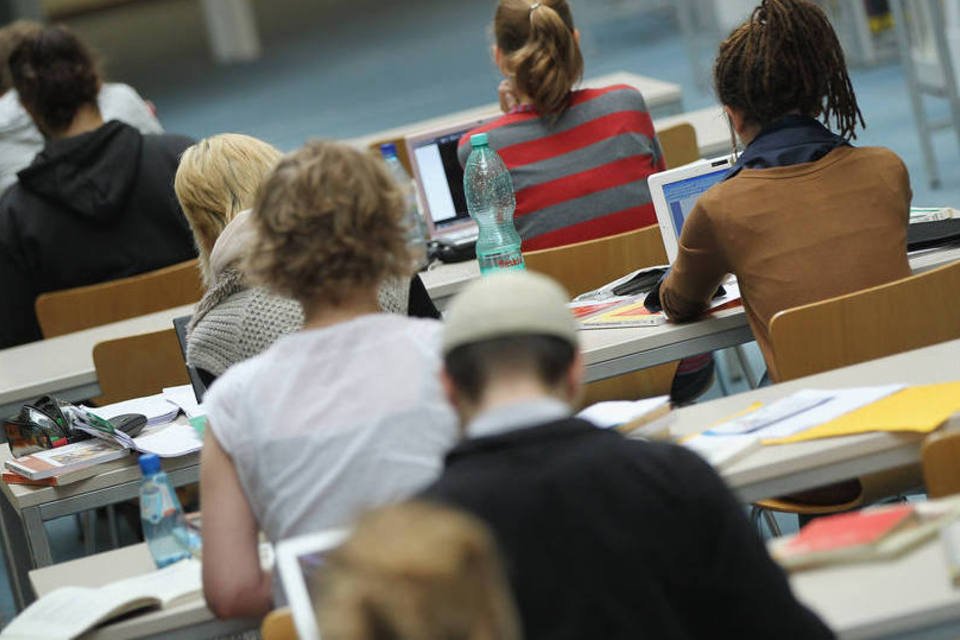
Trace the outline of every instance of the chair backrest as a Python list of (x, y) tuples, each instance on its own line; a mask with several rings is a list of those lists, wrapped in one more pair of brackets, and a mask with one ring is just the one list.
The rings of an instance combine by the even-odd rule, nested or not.
[(44, 337), (48, 338), (200, 301), (204, 290), (197, 260), (193, 259), (167, 267), (129, 277), (91, 285), (42, 294), (37, 299), (35, 305), (37, 317)]
[(945, 431), (941, 430), (934, 433), (925, 438), (921, 452), (921, 457), (925, 488), (929, 498), (937, 498), (960, 493), (960, 431), (954, 430)]
[(528, 269), (546, 274), (563, 284), (573, 296), (601, 286), (636, 269), (668, 263), (659, 227), (653, 225), (648, 227), (598, 239), (525, 253), (524, 258)]
[(682, 122), (657, 132), (667, 169), (673, 169), (697, 161), (701, 157), (695, 128), (690, 123)]
[(960, 337), (960, 261), (945, 266), (883, 285), (780, 312), (773, 317), (770, 328), (770, 338), (773, 357), (781, 382), (946, 341)]
[(93, 358), (98, 381), (102, 395), (94, 399), (96, 404), (102, 405), (158, 393), (165, 387), (184, 385), (190, 382), (175, 331), (172, 327), (165, 330), (106, 341), (96, 344), (93, 349)]
[(298, 637), (293, 619), (291, 610), (288, 608), (281, 608), (272, 611), (266, 615), (261, 624), (260, 632), (262, 640), (297, 640)]

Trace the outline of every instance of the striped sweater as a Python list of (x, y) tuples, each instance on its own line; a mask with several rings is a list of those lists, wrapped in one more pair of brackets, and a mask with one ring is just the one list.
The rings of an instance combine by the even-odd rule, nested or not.
[(655, 224), (656, 218), (646, 181), (648, 175), (663, 170), (663, 161), (650, 116), (640, 93), (632, 87), (618, 85), (600, 89), (579, 90), (572, 93), (570, 106), (552, 125), (532, 108), (522, 107), (472, 131), (460, 141), (459, 159), (464, 165), (470, 151), (469, 136), (476, 133), (488, 133), (491, 148), (497, 150), (511, 173), (517, 200), (515, 222), (525, 251), (541, 249), (607, 236)]

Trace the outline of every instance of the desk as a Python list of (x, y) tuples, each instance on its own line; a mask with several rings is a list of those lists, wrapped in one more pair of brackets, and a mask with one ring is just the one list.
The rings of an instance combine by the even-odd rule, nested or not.
[[(870, 433), (866, 434), (763, 447), (721, 471), (721, 475), (744, 503), (810, 489), (858, 476), (919, 462), (923, 434)], [(802, 389), (862, 386), (894, 383), (923, 384), (960, 380), (960, 339), (831, 371), (677, 410), (670, 433), (680, 436), (700, 432), (710, 425), (757, 402), (769, 403)], [(954, 419), (959, 427), (960, 419)]]
[[(625, 84), (637, 88), (643, 96), (648, 109), (652, 114), (667, 115), (675, 114), (682, 111), (682, 90), (680, 85), (651, 78), (628, 72), (617, 72), (585, 80), (582, 85), (585, 88), (599, 88), (617, 84)], [(374, 142), (399, 139), (414, 132), (440, 128), (502, 114), (499, 103), (490, 103), (485, 105), (373, 133), (350, 140), (351, 144), (365, 149)], [(496, 87), (491, 85), (491, 95), (496, 96)]]
[[(84, 640), (124, 640), (134, 638), (178, 639), (214, 637), (259, 628), (259, 621), (254, 619), (218, 621), (206, 606), (201, 595), (193, 599), (168, 609), (148, 612), (103, 626), (82, 636)], [(31, 586), (38, 597), (62, 586), (100, 587), (115, 581), (144, 574), (156, 570), (145, 542), (123, 548), (32, 571), (28, 574)]]
[(790, 583), (798, 599), (815, 611), (844, 640), (856, 640), (886, 638), (941, 639), (960, 637), (960, 590), (951, 586), (944, 562), (944, 553), (938, 536), (926, 544), (897, 559), (873, 563), (865, 563), (828, 567), (796, 573), (790, 576)]
[(171, 328), (173, 318), (193, 314), (193, 304), (178, 307), (32, 343), (25, 344), (0, 351), (0, 415), (6, 416), (17, 412), (25, 401), (47, 394), (54, 394), (67, 401), (78, 401), (100, 394), (93, 363), (92, 350), (98, 342)]

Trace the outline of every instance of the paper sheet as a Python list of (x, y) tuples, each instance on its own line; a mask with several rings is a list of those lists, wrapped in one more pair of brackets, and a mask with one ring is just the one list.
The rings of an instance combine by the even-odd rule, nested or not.
[(173, 423), (168, 425), (152, 430), (134, 439), (134, 444), (139, 451), (156, 454), (161, 457), (176, 457), (196, 452), (202, 448), (203, 443), (196, 431), (190, 424)]
[(952, 382), (903, 388), (855, 411), (836, 416), (800, 433), (790, 434), (781, 434), (773, 440), (765, 440), (764, 444), (779, 444), (879, 431), (928, 433), (938, 428), (953, 415), (960, 412), (960, 382)]
[(99, 407), (88, 407), (89, 411), (102, 418), (109, 420), (120, 415), (133, 413), (145, 415), (149, 424), (163, 424), (173, 421), (179, 412), (179, 407), (165, 398), (162, 393), (141, 398), (137, 398)]
[(660, 407), (669, 400), (669, 396), (660, 396), (636, 401), (609, 401), (597, 403), (582, 410), (577, 417), (588, 421), (601, 428), (612, 428), (627, 423)]
[(176, 387), (164, 388), (162, 395), (169, 401), (175, 404), (182, 409), (188, 418), (196, 417), (204, 414), (196, 400), (196, 395), (191, 385), (183, 385)]

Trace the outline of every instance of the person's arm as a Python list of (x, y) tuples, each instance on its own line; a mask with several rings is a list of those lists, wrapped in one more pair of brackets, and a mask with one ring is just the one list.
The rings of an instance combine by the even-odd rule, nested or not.
[(3, 302), (3, 319), (0, 323), (0, 349), (42, 339), (42, 336), (35, 312), (35, 301), (38, 294), (27, 260), (20, 249), (19, 233), (11, 214), (0, 205), (0, 298)]
[(711, 220), (706, 211), (698, 203), (684, 222), (679, 243), (678, 255), (660, 288), (660, 303), (667, 316), (672, 320), (679, 321), (694, 319), (706, 310), (715, 292), (730, 269)]
[(203, 554), (203, 590), (208, 607), (218, 618), (255, 617), (265, 615), (273, 607), (271, 575), (261, 569), (258, 545), (259, 527), (241, 486), (233, 461), (222, 447), (208, 424), (201, 460), (201, 491)]

